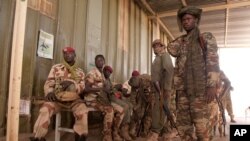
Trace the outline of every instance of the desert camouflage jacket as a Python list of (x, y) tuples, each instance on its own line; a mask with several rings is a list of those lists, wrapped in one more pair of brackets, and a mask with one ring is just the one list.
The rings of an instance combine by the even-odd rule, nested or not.
[(55, 90), (55, 86), (57, 82), (55, 81), (62, 81), (66, 80), (71, 81), (75, 84), (76, 88), (76, 93), (80, 93), (85, 87), (84, 79), (85, 75), (82, 69), (78, 68), (76, 69), (76, 73), (78, 77), (77, 76), (76, 80), (75, 80), (71, 78), (71, 74), (67, 68), (62, 64), (57, 64), (53, 66), (52, 67), (49, 74), (44, 86), (44, 90), (45, 94), (46, 95), (51, 92), (54, 92)]

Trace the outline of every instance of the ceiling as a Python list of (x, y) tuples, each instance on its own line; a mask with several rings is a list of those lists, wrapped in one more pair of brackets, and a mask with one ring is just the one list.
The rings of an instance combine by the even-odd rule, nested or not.
[(172, 40), (177, 37), (184, 33), (179, 32), (176, 16), (177, 10), (182, 6), (190, 5), (191, 6), (196, 6), (203, 9), (203, 11), (200, 24), (200, 28), (201, 32), (212, 32), (216, 38), (219, 47), (250, 47), (250, 0), (134, 0), (145, 10), (146, 10), (150, 18), (156, 19), (160, 26), (168, 35)]

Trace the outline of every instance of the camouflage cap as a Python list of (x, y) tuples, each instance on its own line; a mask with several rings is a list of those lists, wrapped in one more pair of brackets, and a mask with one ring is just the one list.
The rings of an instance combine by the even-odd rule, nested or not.
[(157, 39), (152, 42), (152, 46), (153, 48), (156, 44), (160, 44), (161, 46), (165, 46), (165, 44), (160, 41), (162, 40), (159, 39)]
[(181, 19), (185, 14), (189, 14), (194, 16), (199, 19), (200, 19), (202, 11), (203, 10), (193, 6), (187, 6), (182, 8), (181, 7), (178, 11), (178, 15), (177, 13), (179, 19)]

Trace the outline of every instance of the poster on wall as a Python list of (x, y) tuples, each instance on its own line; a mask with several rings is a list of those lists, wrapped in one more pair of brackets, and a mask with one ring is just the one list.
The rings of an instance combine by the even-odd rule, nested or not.
[(53, 53), (54, 41), (54, 37), (53, 35), (46, 32), (42, 30), (40, 30), (39, 35), (38, 46), (37, 53), (39, 57), (47, 58), (49, 59), (53, 59)]

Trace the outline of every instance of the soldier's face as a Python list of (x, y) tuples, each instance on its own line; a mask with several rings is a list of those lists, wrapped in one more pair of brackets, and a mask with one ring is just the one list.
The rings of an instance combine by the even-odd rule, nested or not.
[(103, 74), (104, 72), (104, 77), (107, 78), (109, 78), (111, 74), (109, 71), (104, 71)]
[(97, 68), (102, 68), (105, 63), (104, 59), (100, 57), (99, 57), (95, 60), (95, 64)]
[(163, 48), (160, 44), (156, 44), (153, 46), (153, 50), (155, 54), (158, 54)]
[(182, 21), (182, 25), (186, 32), (187, 31), (188, 32), (192, 30), (197, 24), (198, 19), (194, 17), (194, 16), (189, 14), (185, 14), (182, 18), (181, 23)]
[(75, 61), (76, 54), (73, 52), (66, 52), (62, 55), (64, 55), (64, 59), (67, 63), (71, 63)]

